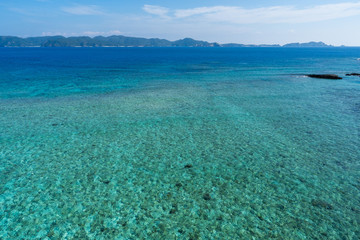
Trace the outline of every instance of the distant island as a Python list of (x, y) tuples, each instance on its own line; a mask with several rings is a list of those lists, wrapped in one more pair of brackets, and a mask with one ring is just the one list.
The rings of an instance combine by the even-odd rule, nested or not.
[(86, 36), (74, 37), (55, 36), (33, 37), (23, 38), (12, 36), (0, 36), (0, 47), (290, 47), (294, 48), (309, 47), (334, 47), (321, 42), (297, 43), (290, 43), (282, 46), (278, 44), (271, 45), (263, 44), (259, 45), (231, 43), (221, 44), (215, 42), (211, 43), (206, 41), (201, 41), (190, 38), (186, 38), (175, 41), (170, 41), (165, 39), (153, 38), (147, 39), (149, 38), (128, 37), (119, 35), (106, 37), (101, 36), (91, 37)]

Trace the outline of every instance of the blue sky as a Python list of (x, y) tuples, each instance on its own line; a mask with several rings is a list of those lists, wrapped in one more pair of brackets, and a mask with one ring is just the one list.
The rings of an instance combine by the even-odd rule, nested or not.
[(174, 40), (186, 37), (222, 43), (232, 42), (241, 43), (269, 44), (276, 43), (282, 44), (293, 42), (324, 41), (329, 44), (340, 45), (360, 46), (360, 31), (358, 31), (360, 22), (360, 1), (319, 0), (315, 1), (254, 0), (255, 1), (229, 0), (218, 1), (212, 0), (183, 0), (179, 1), (151, 0), (146, 1), (96, 0), (12, 0), (10, 1), (0, 1), (0, 35), (11, 35), (24, 37), (31, 36), (59, 35), (70, 36), (86, 35), (90, 36), (103, 35), (120, 35), (146, 37), (156, 37)]

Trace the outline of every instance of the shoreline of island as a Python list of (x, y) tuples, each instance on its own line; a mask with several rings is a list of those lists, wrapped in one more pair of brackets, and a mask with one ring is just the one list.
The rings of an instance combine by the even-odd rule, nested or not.
[(120, 47), (212, 47), (235, 48), (247, 48), (251, 47), (270, 48), (328, 48), (351, 47), (360, 47), (358, 46), (343, 46), (345, 45), (337, 46), (329, 45), (323, 42), (315, 42), (313, 41), (305, 43), (290, 43), (282, 45), (278, 44), (252, 44), (230, 43), (225, 43), (223, 44), (215, 42), (210, 42), (192, 39), (193, 38), (186, 38), (174, 41), (156, 38), (150, 38), (130, 37), (119, 35), (107, 36), (109, 37), (99, 36), (94, 37), (82, 36), (75, 37), (53, 36), (32, 37), (24, 38), (13, 36), (0, 36), (0, 47), (33, 47), (35, 48), (46, 47), (107, 47), (111, 48)]

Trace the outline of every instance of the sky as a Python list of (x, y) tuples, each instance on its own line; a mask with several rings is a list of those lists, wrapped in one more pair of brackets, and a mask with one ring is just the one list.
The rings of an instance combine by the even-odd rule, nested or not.
[(300, 1), (286, 0), (255, 0), (251, 1), (239, 0), (183, 0), (179, 1), (159, 0), (138, 0), (134, 1), (116, 0), (0, 0), (0, 35), (25, 37), (54, 35), (75, 36), (120, 35), (151, 38), (164, 38), (170, 40), (175, 40), (189, 37), (199, 40), (222, 43), (265, 44), (284, 44), (294, 42), (322, 41), (328, 44), (336, 45), (360, 46), (360, 1), (352, 0), (345, 1), (331, 0), (304, 0)]

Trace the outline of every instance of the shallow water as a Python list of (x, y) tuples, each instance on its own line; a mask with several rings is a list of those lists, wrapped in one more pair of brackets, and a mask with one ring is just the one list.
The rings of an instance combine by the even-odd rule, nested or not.
[(360, 72), (360, 62), (355, 60), (360, 54), (360, 49), (181, 49), (0, 49), (0, 219), (0, 239), (274, 239), (358, 239), (360, 235), (360, 77), (347, 77), (338, 81), (306, 78), (295, 74), (308, 73), (335, 73)]

